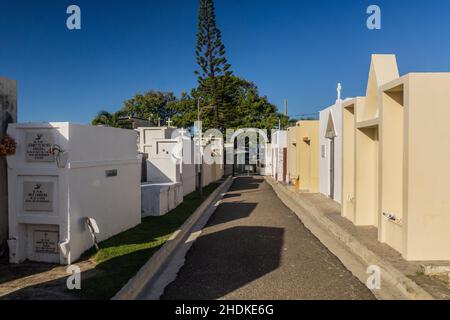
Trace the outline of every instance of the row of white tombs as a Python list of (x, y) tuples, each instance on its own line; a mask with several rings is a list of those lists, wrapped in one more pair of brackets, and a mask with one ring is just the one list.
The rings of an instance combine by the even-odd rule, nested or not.
[[(395, 55), (372, 55), (365, 96), (341, 100), (339, 92), (336, 103), (320, 112), (320, 121), (300, 121), (293, 127), (271, 134), (271, 143), (259, 143), (259, 155), (265, 155), (261, 167), (261, 172), (283, 182), (294, 183), (300, 192), (320, 192), (342, 204), (341, 214), (356, 226), (376, 227), (378, 240), (396, 250), (405, 260), (450, 260), (450, 199), (449, 194), (450, 164), (450, 107), (450, 73), (410, 73), (400, 77)], [(139, 224), (142, 216), (163, 214), (176, 207), (185, 195), (194, 191), (198, 180), (204, 186), (224, 176), (224, 161), (201, 162), (201, 179), (196, 179), (195, 145), (197, 141), (204, 156), (224, 158), (224, 144), (222, 139), (212, 137), (193, 140), (182, 132), (172, 139), (173, 127), (141, 127), (136, 131), (103, 127), (83, 126), (64, 123), (14, 124), (9, 126), (8, 133), (17, 143), (16, 153), (8, 157), (9, 233), (10, 262), (18, 263), (26, 259), (67, 264), (77, 260), (84, 251), (92, 246), (94, 235), (100, 241)]]
[[(82, 253), (94, 245), (94, 241), (101, 241), (140, 224), (143, 217), (164, 215), (182, 202), (184, 196), (195, 191), (198, 183), (198, 166), (192, 161), (183, 161), (175, 155), (185, 153), (193, 160), (194, 154), (192, 139), (185, 137), (172, 138), (173, 127), (145, 127), (134, 130), (128, 130), (106, 127), (77, 125), (69, 123), (30, 123), (26, 124), (9, 124), (8, 134), (17, 143), (15, 154), (8, 156), (9, 237), (8, 242), (11, 263), (19, 263), (26, 260), (65, 264), (70, 264), (79, 259)], [(202, 187), (221, 179), (224, 173), (224, 165), (202, 163)], [(217, 150), (221, 150), (221, 141), (216, 139)], [(208, 139), (202, 139), (202, 144), (212, 144)]]

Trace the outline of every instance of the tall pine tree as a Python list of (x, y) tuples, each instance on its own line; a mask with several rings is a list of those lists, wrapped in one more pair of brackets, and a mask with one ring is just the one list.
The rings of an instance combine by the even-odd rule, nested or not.
[(232, 74), (230, 67), (225, 56), (226, 51), (221, 38), (221, 33), (216, 24), (216, 20), (214, 4), (214, 0), (200, 0), (196, 52), (197, 62), (200, 68), (197, 72), (199, 83), (199, 92), (204, 100), (214, 107), (212, 123), (216, 128), (224, 129), (224, 123), (223, 119), (224, 109), (226, 104), (224, 100), (221, 83), (226, 80)]

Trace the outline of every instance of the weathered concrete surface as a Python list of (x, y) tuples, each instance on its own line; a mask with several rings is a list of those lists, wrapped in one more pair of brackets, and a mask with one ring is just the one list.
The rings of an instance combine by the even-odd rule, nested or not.
[[(448, 285), (448, 277), (444, 284), (439, 278), (439, 273), (448, 273), (450, 270), (450, 261), (406, 261), (399, 253), (389, 246), (378, 241), (377, 230), (375, 227), (358, 227), (354, 225), (340, 214), (340, 206), (336, 203), (328, 198), (320, 194), (304, 194), (300, 196), (307, 201), (314, 204), (327, 218), (353, 236), (370, 250), (397, 269), (407, 277), (412, 279), (421, 287), (437, 299), (450, 299), (450, 289)], [(437, 273), (433, 275), (433, 271)]]
[(356, 278), (342, 264), (302, 223), (293, 212), (284, 205), (269, 185), (261, 177), (241, 177), (236, 179), (233, 185), (186, 257), (186, 262), (175, 281), (167, 287), (162, 299), (374, 299), (373, 294)]
[(267, 180), (279, 197), (290, 209), (294, 211), (304, 223), (325, 246), (338, 257), (349, 270), (362, 281), (367, 281), (366, 269), (370, 266), (379, 266), (381, 273), (381, 288), (373, 291), (378, 299), (404, 299), (425, 300), (437, 298), (446, 300), (448, 296), (442, 289), (442, 285), (428, 277), (424, 277), (416, 274), (421, 263), (407, 262), (401, 258), (400, 254), (388, 246), (377, 241), (377, 229), (369, 227), (356, 227), (348, 220), (340, 216), (340, 205), (320, 194), (309, 194), (296, 192), (294, 187), (280, 184), (268, 178)]
[[(7, 126), (10, 123), (17, 121), (17, 86), (16, 81), (0, 77), (0, 142), (6, 132)], [(7, 177), (6, 159), (4, 157), (0, 157), (0, 257), (4, 253), (5, 245), (8, 235), (8, 210)]]
[[(68, 275), (67, 270), (67, 266), (63, 266), (51, 264), (31, 262), (27, 262), (20, 264), (7, 264), (0, 261), (0, 300), (75, 300), (80, 298), (74, 292), (67, 289), (66, 283)], [(90, 260), (81, 261), (76, 264), (81, 270), (81, 279), (82, 287), (84, 280), (101, 272), (95, 269), (96, 264)]]
[(224, 192), (228, 190), (232, 182), (231, 177), (227, 177), (222, 183), (195, 211), (185, 222), (171, 237), (158, 252), (151, 257), (151, 258), (138, 272), (112, 299), (115, 300), (130, 300), (134, 299), (151, 300), (157, 300), (161, 295), (165, 287), (174, 279), (184, 257), (192, 242), (195, 235), (199, 233), (215, 209), (216, 203), (220, 201)]

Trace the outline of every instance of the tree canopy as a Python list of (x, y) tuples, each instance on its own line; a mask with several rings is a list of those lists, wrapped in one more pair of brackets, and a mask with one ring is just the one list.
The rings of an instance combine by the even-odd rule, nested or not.
[(124, 117), (132, 117), (149, 120), (155, 125), (165, 125), (170, 117), (174, 126), (186, 128), (192, 126), (197, 119), (197, 106), (200, 105), (200, 119), (202, 120), (204, 129), (215, 128), (219, 129), (223, 132), (228, 129), (248, 128), (252, 127), (270, 130), (279, 126), (283, 128), (288, 126), (289, 118), (277, 112), (277, 107), (268, 101), (267, 96), (261, 96), (256, 85), (252, 82), (234, 75), (226, 58), (225, 46), (222, 42), (221, 33), (216, 23), (214, 0), (199, 0), (198, 33), (197, 31), (196, 57), (199, 69), (195, 71), (198, 77), (198, 84), (196, 88), (191, 89), (190, 93), (184, 92), (177, 98), (173, 92), (164, 92), (150, 90), (142, 94), (138, 93), (130, 99), (126, 100), (120, 110), (112, 114), (106, 111), (100, 111), (91, 123), (95, 125), (99, 124), (120, 127), (127, 127), (120, 119)]

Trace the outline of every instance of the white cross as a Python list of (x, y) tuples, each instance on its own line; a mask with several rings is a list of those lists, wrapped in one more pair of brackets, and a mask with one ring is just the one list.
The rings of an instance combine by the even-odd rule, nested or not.
[(187, 131), (183, 128), (182, 127), (179, 131), (180, 135), (180, 140), (182, 141), (184, 139), (184, 135)]
[(341, 93), (342, 87), (340, 82), (339, 81), (337, 88), (337, 101), (341, 101)]
[(169, 120), (168, 118), (167, 123), (168, 127), (171, 127), (172, 122), (169, 116)]

